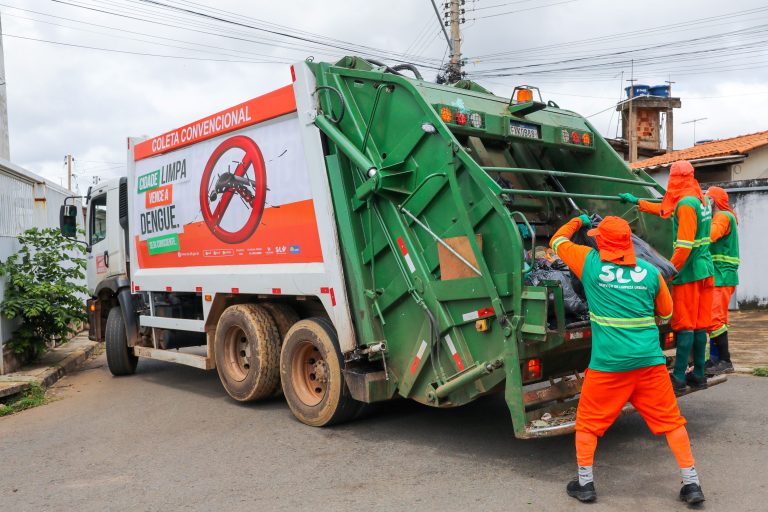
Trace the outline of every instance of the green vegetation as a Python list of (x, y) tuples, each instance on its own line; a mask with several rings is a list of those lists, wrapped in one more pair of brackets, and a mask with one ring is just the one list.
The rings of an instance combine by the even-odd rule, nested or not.
[(31, 353), (36, 356), (45, 352), (46, 344), (66, 340), (86, 318), (85, 299), (88, 288), (74, 283), (85, 278), (86, 261), (83, 257), (82, 248), (75, 240), (63, 237), (58, 229), (43, 229), (31, 228), (18, 237), (21, 247), (19, 251), (0, 263), (0, 276), (5, 276), (8, 282), (4, 299), (0, 306), (0, 314), (10, 319), (19, 318), (21, 322), (11, 341), (6, 344), (17, 353)]
[(0, 417), (8, 415), (42, 405), (46, 402), (45, 394), (45, 390), (39, 383), (33, 383), (29, 389), (20, 395), (8, 398), (0, 402)]
[(768, 367), (756, 367), (758, 368), (754, 368), (752, 372), (754, 376), (763, 377), (768, 377)]

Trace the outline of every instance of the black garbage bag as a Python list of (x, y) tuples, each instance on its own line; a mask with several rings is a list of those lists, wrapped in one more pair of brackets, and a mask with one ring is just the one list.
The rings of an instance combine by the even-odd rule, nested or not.
[[(661, 273), (665, 280), (670, 281), (676, 273), (676, 269), (672, 263), (664, 257), (643, 239), (633, 233), (632, 238), (636, 256), (654, 265)], [(597, 250), (597, 245), (595, 239), (587, 234), (588, 229), (582, 227), (572, 238), (572, 242), (582, 245), (587, 245)], [(589, 217), (594, 227), (602, 221), (602, 217), (596, 213)]]
[(561, 270), (558, 262), (552, 263), (544, 259), (537, 259), (534, 268), (527, 276), (527, 284), (535, 286), (542, 285), (542, 282), (547, 280), (559, 282), (563, 292), (564, 307), (566, 314), (571, 319), (582, 320), (588, 317), (588, 309), (584, 293), (583, 287), (576, 277), (566, 268)]

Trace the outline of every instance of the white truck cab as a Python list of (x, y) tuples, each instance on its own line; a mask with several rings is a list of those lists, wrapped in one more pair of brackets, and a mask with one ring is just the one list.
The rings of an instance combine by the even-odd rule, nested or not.
[(87, 285), (90, 291), (94, 296), (98, 296), (97, 290), (102, 288), (105, 280), (121, 277), (127, 278), (127, 255), (125, 230), (120, 222), (120, 186), (125, 187), (126, 178), (118, 178), (103, 183), (91, 191), (87, 206), (86, 228), (87, 244)]

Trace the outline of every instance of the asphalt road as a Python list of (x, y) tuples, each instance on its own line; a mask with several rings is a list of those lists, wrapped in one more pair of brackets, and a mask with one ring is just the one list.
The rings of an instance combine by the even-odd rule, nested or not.
[[(676, 499), (679, 488), (678, 470), (663, 438), (653, 437), (637, 414), (620, 420), (599, 444), (595, 473), (599, 502), (584, 506), (565, 496), (564, 485), (576, 472), (572, 436), (532, 441), (515, 440), (502, 397), (491, 397), (461, 409), (435, 410), (404, 401), (385, 405), (353, 423), (329, 429), (314, 429), (298, 423), (281, 400), (243, 406), (227, 398), (214, 372), (143, 360), (135, 377), (112, 378), (101, 355), (79, 373), (64, 379), (53, 389), (54, 402), (0, 420), (0, 509), (4, 511), (148, 511), (383, 510), (484, 510), (527, 511), (686, 510)], [(768, 378), (734, 376), (724, 385), (682, 399), (707, 500), (705, 511), (768, 511)]]

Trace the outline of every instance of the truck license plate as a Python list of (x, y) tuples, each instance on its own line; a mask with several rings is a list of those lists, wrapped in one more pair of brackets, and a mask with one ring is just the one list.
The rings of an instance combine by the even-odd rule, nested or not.
[(539, 127), (535, 125), (513, 121), (510, 121), (510, 134), (514, 136), (535, 139), (540, 139), (539, 131)]

